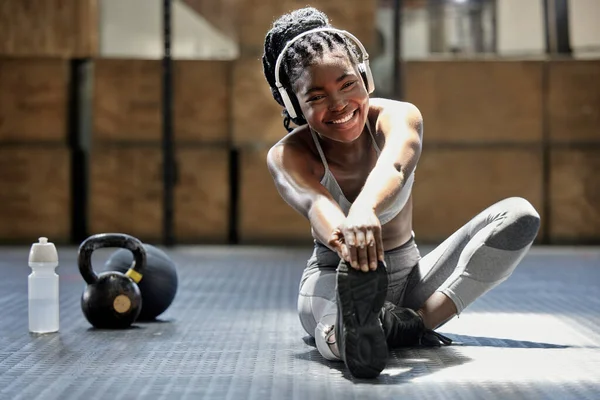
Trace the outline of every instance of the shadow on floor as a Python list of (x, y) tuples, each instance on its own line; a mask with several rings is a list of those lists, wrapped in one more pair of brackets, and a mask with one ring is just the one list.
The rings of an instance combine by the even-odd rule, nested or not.
[(343, 362), (329, 361), (323, 358), (316, 348), (315, 339), (309, 336), (302, 337), (305, 344), (313, 348), (307, 352), (296, 354), (296, 358), (307, 361), (316, 362), (340, 372), (344, 378), (357, 383), (369, 383), (374, 385), (389, 384), (397, 384), (409, 382), (414, 379), (422, 377), (446, 368), (465, 364), (473, 360), (461, 353), (460, 347), (529, 348), (562, 349), (572, 346), (527, 341), (462, 335), (445, 335), (453, 340), (453, 344), (447, 347), (433, 348), (407, 348), (391, 350), (387, 365), (378, 378), (371, 380), (357, 379), (351, 376)]
[(567, 345), (554, 344), (539, 342), (524, 341), (511, 339), (494, 338), (463, 335), (446, 335), (453, 340), (453, 345), (464, 347), (485, 347), (508, 348), (534, 348), (557, 349), (562, 349), (572, 347)]
[[(453, 341), (452, 346), (468, 346), (485, 347), (508, 348), (541, 348), (562, 349), (571, 347), (573, 346), (554, 344), (539, 342), (523, 341), (511, 339), (507, 339), (475, 336), (450, 334), (444, 333), (445, 336), (449, 337)], [(306, 345), (316, 348), (315, 339), (309, 336), (306, 336), (302, 338)]]
[(394, 385), (408, 383), (416, 378), (425, 376), (445, 368), (461, 365), (473, 360), (461, 354), (459, 350), (448, 347), (444, 348), (428, 349), (406, 349), (390, 352), (386, 367), (378, 377), (374, 379), (358, 379), (352, 376), (343, 362), (329, 361), (322, 357), (316, 348), (303, 353), (296, 354), (296, 358), (312, 362), (317, 362), (326, 367), (339, 371), (343, 378), (355, 383), (364, 383), (374, 385)]

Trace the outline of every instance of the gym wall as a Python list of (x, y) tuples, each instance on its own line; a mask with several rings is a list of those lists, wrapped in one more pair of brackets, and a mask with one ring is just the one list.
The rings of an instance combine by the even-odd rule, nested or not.
[(96, 1), (67, 0), (59, 1), (11, 1), (0, 1), (0, 180), (2, 187), (0, 191), (0, 242), (30, 242), (43, 235), (62, 241), (69, 240), (71, 225), (70, 217), (72, 205), (70, 188), (71, 176), (71, 157), (68, 142), (69, 120), (69, 87), (71, 79), (69, 58), (88, 56), (95, 53), (97, 42)]
[(474, 211), (482, 208), (499, 198), (510, 196), (521, 196), (530, 200), (543, 217), (538, 241), (570, 243), (597, 241), (600, 236), (600, 182), (593, 172), (600, 166), (600, 64), (599, 60), (487, 61), (411, 62), (406, 65), (407, 83), (407, 99), (419, 105), (425, 120), (425, 142), (415, 189), (415, 225), (427, 232), (430, 238), (441, 239), (469, 219)]
[[(96, 0), (40, 1), (6, 0), (0, 3), (0, 196), (0, 243), (29, 243), (43, 233), (57, 243), (73, 241), (73, 209), (84, 210), (88, 233), (117, 231), (129, 233), (149, 242), (162, 239), (161, 60), (102, 58), (98, 51), (98, 4)], [(406, 99), (420, 107), (425, 119), (425, 141), (414, 190), (415, 207), (414, 230), (420, 242), (437, 242), (444, 239), (481, 209), (506, 196), (522, 196), (531, 201), (543, 217), (538, 243), (600, 243), (600, 182), (594, 174), (600, 167), (600, 60), (539, 60), (492, 60), (412, 61), (405, 63)], [(249, 0), (237, 0), (234, 7), (235, 23), (223, 22), (223, 8), (214, 8), (204, 16), (217, 26), (229, 26), (227, 34), (239, 41), (239, 57), (231, 61), (176, 60), (174, 75), (174, 132), (178, 174), (175, 196), (175, 236), (179, 243), (229, 243), (233, 229), (240, 244), (310, 243), (309, 224), (278, 196), (265, 165), (267, 149), (285, 134), (280, 112), (263, 77), (261, 63), (262, 41), (275, 15), (305, 4), (290, 0), (264, 2), (264, 7), (254, 7)], [(73, 118), (75, 73), (72, 65), (76, 59), (87, 65), (88, 87), (78, 91), (89, 109), (85, 122), (89, 145), (85, 208), (73, 194)], [(311, 3), (327, 12), (336, 25), (354, 32), (368, 48), (373, 45), (375, 1), (351, 0), (351, 6), (337, 7), (337, 1), (324, 0)]]
[[(92, 148), (90, 156), (89, 227), (90, 232), (120, 231), (154, 242), (161, 240), (163, 219), (162, 134), (161, 61), (150, 60), (96, 59), (94, 63), (93, 86)], [(230, 63), (217, 61), (191, 61), (177, 60), (174, 65), (174, 135), (178, 177), (174, 197), (174, 232), (180, 240), (222, 243), (227, 241), (229, 206), (229, 114), (230, 92), (229, 87)]]

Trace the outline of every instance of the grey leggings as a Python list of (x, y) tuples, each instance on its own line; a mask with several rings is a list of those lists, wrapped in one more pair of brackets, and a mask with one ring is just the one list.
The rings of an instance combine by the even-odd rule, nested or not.
[[(530, 248), (539, 230), (540, 218), (533, 206), (525, 199), (514, 197), (500, 201), (481, 212), (427, 255), (421, 257), (414, 239), (395, 249), (385, 252), (385, 262), (389, 277), (387, 300), (397, 305), (417, 310), (436, 291), (442, 292), (453, 301), (459, 314), (476, 299), (507, 279)], [(323, 331), (335, 323), (337, 313), (336, 300), (336, 269), (340, 260), (336, 253), (316, 241), (314, 251), (306, 266), (300, 284), (298, 303), (299, 318), (303, 327), (308, 334), (315, 337), (319, 351), (326, 359), (335, 359), (328, 346), (318, 342), (324, 338)]]

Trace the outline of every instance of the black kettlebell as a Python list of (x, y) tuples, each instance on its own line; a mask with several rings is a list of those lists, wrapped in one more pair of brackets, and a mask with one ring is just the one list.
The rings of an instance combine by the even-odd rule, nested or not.
[[(144, 277), (138, 285), (142, 296), (142, 308), (137, 321), (153, 321), (170, 307), (177, 293), (178, 287), (178, 282), (177, 267), (174, 261), (162, 250), (150, 244), (144, 243), (143, 245), (146, 252), (147, 260), (144, 271)], [(104, 270), (124, 273), (130, 269), (134, 259), (131, 253), (123, 248), (114, 252), (106, 261)]]
[[(142, 307), (142, 300), (141, 293), (137, 284), (141, 280), (146, 264), (146, 253), (141, 241), (130, 235), (119, 233), (103, 233), (91, 236), (81, 243), (78, 253), (78, 263), (80, 272), (87, 285), (81, 297), (81, 307), (86, 318), (94, 327), (102, 329), (119, 329), (126, 328), (135, 322), (139, 315)], [(128, 249), (133, 253), (134, 261), (128, 271), (124, 273), (114, 271), (104, 272), (97, 275), (93, 270), (91, 260), (93, 252), (98, 248), (117, 247)]]

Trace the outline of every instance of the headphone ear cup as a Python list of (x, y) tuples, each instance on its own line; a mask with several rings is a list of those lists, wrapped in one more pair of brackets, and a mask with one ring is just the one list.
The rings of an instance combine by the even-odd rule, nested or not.
[(374, 80), (373, 78), (371, 69), (370, 69), (368, 60), (363, 63), (359, 64), (359, 70), (366, 87), (369, 94), (373, 93), (375, 88)]
[(290, 95), (284, 87), (280, 87), (278, 90), (283, 101), (288, 114), (292, 119), (302, 117), (303, 119), (303, 114), (296, 98), (294, 95)]
[(286, 89), (283, 87), (279, 87), (278, 89), (281, 97), (284, 103), (286, 109), (288, 113), (291, 118), (296, 118), (297, 116), (295, 108), (288, 94)]
[(290, 95), (289, 98), (292, 105), (294, 109), (294, 112), (296, 116), (295, 118), (299, 118), (304, 119), (304, 116), (297, 98), (295, 95)]

